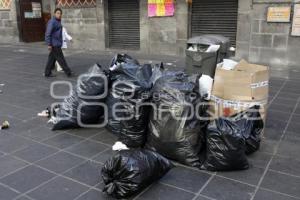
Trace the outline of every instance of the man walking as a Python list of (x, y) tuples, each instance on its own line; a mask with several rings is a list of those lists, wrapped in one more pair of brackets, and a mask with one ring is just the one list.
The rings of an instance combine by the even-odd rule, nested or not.
[(45, 71), (44, 76), (47, 77), (52, 77), (52, 70), (53, 70), (55, 66), (55, 62), (57, 61), (64, 71), (68, 77), (70, 77), (72, 73), (70, 69), (67, 64), (66, 60), (65, 59), (61, 48), (63, 43), (62, 32), (63, 27), (62, 27), (61, 23), (62, 11), (60, 8), (56, 8), (54, 12), (55, 16), (48, 22), (47, 28), (45, 36), (45, 39), (48, 46), (48, 50), (50, 51), (48, 58), (48, 60)]

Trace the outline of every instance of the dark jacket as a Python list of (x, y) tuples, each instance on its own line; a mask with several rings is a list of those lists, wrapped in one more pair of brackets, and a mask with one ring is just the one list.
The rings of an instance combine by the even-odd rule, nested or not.
[(61, 21), (56, 19), (54, 16), (51, 20), (50, 19), (47, 25), (47, 28), (45, 36), (45, 40), (48, 46), (58, 47), (62, 47), (63, 40), (62, 37), (62, 28)]

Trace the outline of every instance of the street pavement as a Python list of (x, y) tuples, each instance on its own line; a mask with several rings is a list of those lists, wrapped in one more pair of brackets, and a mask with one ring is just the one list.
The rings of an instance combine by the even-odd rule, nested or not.
[[(12, 126), (8, 129), (0, 131), (0, 200), (91, 200), (110, 199), (102, 194), (101, 167), (106, 160), (112, 155), (111, 146), (116, 141), (115, 137), (105, 129), (78, 129), (62, 131), (51, 131), (46, 119), (37, 117), (37, 113), (58, 100), (51, 97), (50, 92), (50, 86), (53, 81), (64, 80), (75, 82), (76, 78), (68, 78), (62, 73), (57, 73), (56, 77), (47, 79), (42, 77), (47, 57), (47, 49), (42, 44), (14, 44), (16, 45), (2, 44), (0, 48), (0, 84), (4, 84), (0, 89), (0, 122), (8, 120)], [(300, 72), (300, 68), (294, 67), (279, 69), (271, 67), (272, 73), (270, 84), (270, 104), (264, 137), (259, 151), (249, 157), (250, 169), (244, 171), (222, 172), (213, 173), (179, 165), (159, 181), (151, 185), (132, 199), (167, 200), (171, 199), (188, 200), (207, 200), (211, 199), (230, 200), (289, 200), (300, 199)], [(66, 54), (67, 61), (74, 72), (78, 75), (84, 72), (96, 62), (107, 68), (115, 52), (86, 51), (82, 50), (69, 50)], [(153, 63), (166, 62), (166, 69), (183, 69), (184, 58), (160, 55), (154, 56), (131, 53), (143, 63)], [(63, 95), (68, 94), (68, 87), (62, 87), (55, 90), (57, 95)]]

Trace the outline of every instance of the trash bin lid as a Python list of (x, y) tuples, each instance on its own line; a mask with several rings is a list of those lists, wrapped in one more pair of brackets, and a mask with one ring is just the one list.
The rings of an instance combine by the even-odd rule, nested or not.
[(213, 34), (203, 34), (205, 35), (201, 35), (201, 37), (208, 38), (213, 41), (216, 43), (214, 44), (218, 44), (222, 47), (220, 47), (220, 51), (224, 53), (227, 53), (228, 49), (229, 51), (230, 45), (230, 39), (227, 37), (221, 35)]
[(223, 43), (229, 43), (230, 41), (231, 40), (227, 37), (221, 35), (213, 34), (205, 34), (200, 36), (203, 36), (201, 37), (209, 38), (217, 42), (225, 44)]
[(191, 38), (186, 42), (189, 44), (199, 44), (206, 45), (210, 46), (208, 45), (213, 45), (220, 44), (220, 42), (218, 43), (216, 43), (216, 40), (214, 38), (199, 36)]

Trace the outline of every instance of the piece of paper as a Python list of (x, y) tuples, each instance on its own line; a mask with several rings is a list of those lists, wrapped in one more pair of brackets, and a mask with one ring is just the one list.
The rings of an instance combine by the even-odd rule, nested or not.
[(156, 15), (156, 8), (157, 8), (156, 4), (148, 4), (148, 16), (151, 17), (157, 16)]
[(175, 7), (174, 0), (148, 0), (148, 16), (151, 17), (158, 17), (169, 16), (173, 16), (175, 11)]
[(168, 16), (173, 16), (174, 14), (174, 10), (175, 12), (174, 8), (174, 4), (172, 3), (166, 3), (165, 6), (165, 15)]

